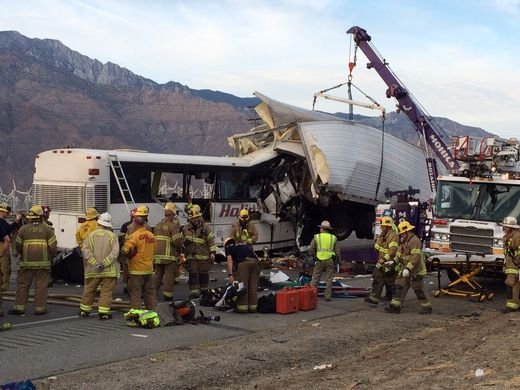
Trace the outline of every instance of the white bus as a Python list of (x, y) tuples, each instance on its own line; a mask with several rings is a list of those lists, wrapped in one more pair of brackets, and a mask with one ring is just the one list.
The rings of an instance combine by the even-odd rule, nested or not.
[(178, 208), (181, 224), (185, 223), (187, 217), (184, 208), (189, 198), (201, 207), (205, 221), (214, 233), (217, 245), (222, 245), (223, 241), (229, 234), (232, 224), (237, 221), (240, 209), (244, 208), (249, 210), (252, 222), (256, 224), (259, 236), (254, 250), (271, 250), (292, 249), (295, 244), (295, 221), (289, 221), (278, 215), (267, 214), (260, 210), (257, 200), (261, 196), (265, 198), (267, 187), (263, 184), (281, 162), (281, 156), (272, 150), (260, 150), (243, 157), (221, 157), (160, 154), (128, 150), (103, 150), (64, 148), (42, 152), (36, 157), (33, 185), (33, 203), (49, 206), (51, 210), (50, 218), (56, 233), (60, 250), (70, 250), (76, 246), (75, 232), (84, 219), (86, 208), (95, 207), (99, 213), (108, 211), (112, 216), (116, 234), (124, 222), (128, 221), (131, 209), (142, 203), (150, 208), (149, 223), (152, 227), (164, 217), (163, 206), (168, 200), (174, 202)]

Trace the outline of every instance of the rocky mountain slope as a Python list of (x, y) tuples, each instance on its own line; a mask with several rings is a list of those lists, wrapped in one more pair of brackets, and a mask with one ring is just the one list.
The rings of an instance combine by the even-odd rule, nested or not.
[[(0, 32), (0, 163), (3, 173), (0, 177), (0, 187), (5, 190), (11, 188), (14, 179), (18, 188), (27, 189), (31, 183), (35, 155), (44, 150), (68, 145), (97, 148), (129, 148), (168, 153), (220, 155), (232, 154), (226, 139), (230, 134), (247, 131), (251, 127), (247, 107), (256, 104), (256, 98), (242, 98), (223, 92), (207, 90), (194, 90), (177, 82), (158, 84), (110, 62), (104, 64), (70, 49), (57, 40), (31, 39), (13, 31)], [(385, 127), (388, 132), (412, 142), (416, 141), (415, 132), (404, 116), (393, 113), (388, 115)], [(465, 127), (445, 119), (441, 119), (447, 129), (464, 134)], [(357, 120), (379, 128), (381, 123), (377, 118), (357, 117)]]

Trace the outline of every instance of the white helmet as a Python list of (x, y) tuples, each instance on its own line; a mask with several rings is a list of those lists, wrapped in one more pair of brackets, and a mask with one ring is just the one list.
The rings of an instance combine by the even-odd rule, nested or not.
[(508, 227), (516, 229), (520, 229), (520, 227), (517, 223), (517, 218), (516, 218), (512, 216), (508, 216), (506, 217), (505, 217), (502, 223), (503, 228), (504, 227)]
[(107, 212), (105, 212), (100, 215), (97, 222), (98, 222), (98, 224), (105, 227), (111, 228), (113, 227), (112, 223), (112, 219), (111, 215)]

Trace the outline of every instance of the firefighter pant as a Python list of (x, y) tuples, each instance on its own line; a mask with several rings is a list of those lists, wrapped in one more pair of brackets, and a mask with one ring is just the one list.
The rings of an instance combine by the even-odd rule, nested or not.
[(507, 274), (505, 282), (507, 290), (507, 297), (506, 308), (513, 310), (518, 310), (520, 306), (520, 283), (519, 279), (518, 274)]
[(394, 297), (395, 293), (395, 288), (396, 272), (392, 270), (387, 270), (384, 266), (378, 267), (380, 268), (375, 268), (373, 272), (373, 276), (372, 289), (370, 295), (370, 299), (375, 302), (378, 302), (381, 298), (383, 287), (387, 288), (386, 295)]
[(8, 249), (7, 253), (0, 257), (0, 261), (1, 283), (1, 290), (9, 290), (9, 284), (11, 272), (11, 262), (10, 253)]
[(128, 266), (128, 261), (127, 259), (123, 257), (120, 261), (121, 273), (122, 280), (123, 282), (123, 286), (124, 288), (128, 288), (128, 279), (129, 275)]
[(172, 261), (171, 263), (165, 264), (154, 264), (154, 279), (155, 289), (158, 294), (161, 284), (163, 285), (163, 296), (167, 299), (172, 300), (173, 296), (175, 277), (176, 272), (178, 267), (176, 262)]
[(209, 286), (209, 271), (212, 264), (210, 260), (197, 260), (193, 259), (186, 262), (185, 265), (186, 270), (189, 272), (189, 281), (188, 279), (189, 289), (191, 294), (200, 294), (202, 290), (207, 290)]
[(238, 281), (244, 283), (246, 290), (244, 294), (238, 296), (237, 301), (237, 312), (256, 312), (257, 308), (257, 299), (258, 277), (258, 265), (256, 259), (247, 259), (238, 264), (236, 273)]
[(154, 285), (153, 274), (143, 275), (134, 275), (130, 274), (128, 278), (128, 288), (130, 296), (130, 309), (141, 309), (141, 299), (143, 296), (144, 300), (145, 308), (148, 310), (155, 310), (157, 303), (157, 299), (155, 290)]
[(92, 310), (92, 305), (95, 298), (97, 288), (100, 287), (100, 296), (98, 302), (98, 313), (103, 314), (108, 314), (110, 311), (112, 300), (112, 295), (117, 279), (114, 277), (107, 277), (103, 278), (86, 278), (80, 306), (80, 310), (89, 314)]
[(25, 306), (28, 300), (30, 287), (33, 281), (35, 285), (34, 290), (34, 313), (42, 313), (46, 312), (47, 295), (49, 279), (50, 279), (50, 269), (33, 269), (23, 268), (18, 271), (17, 280), (17, 285), (15, 303), (13, 309), (19, 312), (25, 312)]
[(326, 287), (325, 288), (325, 299), (330, 300), (332, 293), (332, 280), (334, 268), (334, 263), (332, 259), (328, 260), (316, 260), (313, 271), (311, 285), (316, 287), (319, 282), (322, 275), (323, 274), (325, 278)]
[(419, 301), (421, 308), (426, 309), (431, 307), (431, 301), (427, 297), (424, 291), (423, 284), (423, 276), (411, 276), (407, 278), (400, 276), (398, 276), (395, 282), (396, 286), (396, 293), (391, 301), (390, 305), (397, 308), (401, 308), (410, 287), (413, 289)]

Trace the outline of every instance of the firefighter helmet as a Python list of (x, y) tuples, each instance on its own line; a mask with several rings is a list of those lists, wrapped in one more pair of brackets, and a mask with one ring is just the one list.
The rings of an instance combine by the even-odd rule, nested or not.
[(229, 245), (235, 245), (235, 239), (233, 237), (229, 237), (224, 240), (224, 247), (228, 246)]
[(404, 233), (412, 230), (415, 229), (415, 226), (411, 225), (408, 221), (401, 221), (398, 226), (399, 234), (403, 234)]
[(247, 209), (241, 209), (239, 215), (239, 219), (243, 221), (248, 221), (249, 219), (249, 213)]
[(0, 206), (0, 212), (10, 213), (9, 212), (9, 206), (5, 203), (1, 203)]
[(383, 216), (381, 219), (381, 226), (385, 226), (392, 227), (393, 225), (393, 221), (392, 217), (388, 216)]
[(139, 217), (139, 216), (143, 217), (147, 217), (149, 215), (149, 211), (148, 207), (144, 205), (139, 205), (141, 206), (138, 206), (135, 213), (134, 212), (134, 216)]
[(188, 213), (188, 218), (190, 219), (202, 216), (201, 209), (199, 205), (194, 204), (189, 210)]
[(99, 217), (99, 215), (96, 209), (92, 207), (90, 208), (88, 208), (86, 212), (86, 220), (92, 220), (98, 217)]
[(516, 229), (519, 229), (520, 227), (517, 222), (517, 218), (516, 218), (512, 216), (508, 216), (506, 217), (505, 217), (502, 223), (503, 228), (504, 227), (508, 227)]
[(30, 219), (37, 219), (42, 217), (43, 215), (43, 210), (41, 206), (37, 205), (33, 205), (30, 209), (28, 215), (27, 213), (27, 218)]
[(112, 228), (113, 227), (112, 223), (112, 219), (111, 215), (107, 212), (103, 213), (99, 216), (98, 223), (100, 225), (108, 228)]
[(176, 207), (175, 203), (171, 202), (168, 202), (164, 207), (165, 215), (171, 215), (176, 213)]

